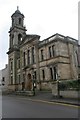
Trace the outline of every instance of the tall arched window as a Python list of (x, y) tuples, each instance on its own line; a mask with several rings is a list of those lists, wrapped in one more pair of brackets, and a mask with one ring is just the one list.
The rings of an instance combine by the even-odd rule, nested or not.
[(18, 36), (18, 43), (19, 45), (22, 40), (22, 35), (20, 33)]
[(21, 26), (21, 18), (19, 18), (19, 23)]
[(14, 24), (14, 19), (12, 17), (12, 27)]
[(13, 45), (14, 35), (12, 35), (11, 44), (11, 48)]

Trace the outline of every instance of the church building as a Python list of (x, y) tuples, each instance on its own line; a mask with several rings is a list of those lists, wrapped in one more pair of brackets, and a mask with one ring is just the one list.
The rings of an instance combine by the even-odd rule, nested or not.
[(51, 84), (53, 81), (60, 80), (74, 80), (78, 79), (79, 72), (78, 71), (78, 40), (75, 39), (68, 36), (65, 36), (57, 33), (41, 41), (40, 40), (40, 35), (32, 34), (27, 34), (26, 31), (27, 31), (25, 26), (24, 25), (24, 15), (20, 12), (18, 8), (17, 9), (11, 16), (12, 22), (12, 23), (11, 27), (9, 31), (9, 49), (7, 53), (8, 55), (9, 73), (9, 83), (8, 87), (9, 89), (14, 91), (17, 90), (31, 90), (34, 82), (35, 85), (37, 90), (50, 89), (51, 89)]

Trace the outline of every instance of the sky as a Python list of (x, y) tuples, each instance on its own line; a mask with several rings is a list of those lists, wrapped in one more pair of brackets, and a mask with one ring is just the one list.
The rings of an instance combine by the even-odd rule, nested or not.
[(41, 36), (40, 40), (42, 40), (53, 35), (57, 33), (61, 34), (65, 36), (69, 36), (73, 38), (78, 39), (78, 4), (79, 0), (0, 0), (0, 69), (3, 69), (8, 62), (8, 55), (5, 53), (8, 51), (9, 47), (9, 34), (8, 32), (11, 26), (11, 16), (16, 10), (18, 5), (21, 13), (23, 13), (25, 17), (24, 22), (25, 27), (26, 25), (27, 32), (25, 33), (30, 34), (36, 34)]

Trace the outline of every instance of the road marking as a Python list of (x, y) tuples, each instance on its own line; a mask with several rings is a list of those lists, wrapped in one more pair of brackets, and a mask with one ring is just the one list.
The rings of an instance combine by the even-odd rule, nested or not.
[(65, 103), (52, 102), (51, 102), (44, 100), (37, 99), (25, 98), (21, 98), (19, 99), (24, 99), (29, 100), (35, 102), (40, 102), (44, 103), (53, 104), (62, 105), (71, 107), (80, 108), (80, 106), (76, 105), (73, 105)]

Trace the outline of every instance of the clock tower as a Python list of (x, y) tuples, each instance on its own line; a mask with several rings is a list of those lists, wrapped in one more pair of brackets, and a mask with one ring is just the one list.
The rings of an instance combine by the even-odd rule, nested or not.
[(16, 69), (17, 71), (17, 65), (16, 67), (17, 60), (20, 56), (20, 52), (19, 47), (23, 39), (26, 35), (26, 29), (24, 25), (24, 15), (19, 11), (19, 7), (17, 7), (17, 10), (13, 13), (11, 17), (12, 21), (11, 27), (9, 31), (9, 51), (7, 52), (8, 56), (9, 66), (9, 85), (11, 88), (12, 89), (13, 87), (13, 91), (15, 89), (16, 90), (17, 77), (16, 73), (17, 75)]

